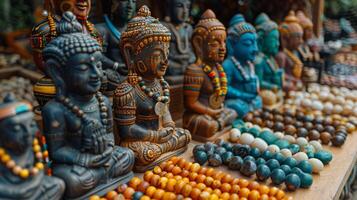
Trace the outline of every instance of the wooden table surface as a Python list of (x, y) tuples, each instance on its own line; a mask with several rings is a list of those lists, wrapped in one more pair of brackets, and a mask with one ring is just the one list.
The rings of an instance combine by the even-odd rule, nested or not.
[[(333, 154), (333, 159), (330, 164), (324, 167), (323, 171), (319, 174), (313, 176), (313, 183), (311, 187), (307, 189), (299, 189), (294, 192), (287, 192), (289, 196), (293, 196), (293, 199), (300, 200), (338, 200), (344, 186), (347, 181), (354, 166), (356, 162), (357, 154), (357, 131), (353, 134), (348, 135), (347, 139), (344, 145), (340, 148), (337, 147), (323, 146), (325, 150), (330, 150)], [(234, 177), (243, 178), (253, 180), (256, 178), (253, 176), (250, 178), (241, 175), (240, 172), (236, 171), (229, 170), (226, 166), (223, 165), (215, 169), (220, 170), (226, 172), (230, 174)], [(193, 161), (192, 152), (193, 147), (197, 144), (200, 144), (200, 142), (192, 141), (189, 145), (187, 151), (179, 157), (182, 157), (189, 161)], [(142, 177), (143, 173), (135, 173), (136, 176)], [(270, 182), (266, 182), (266, 184), (273, 186)], [(283, 183), (280, 188), (285, 187)]]

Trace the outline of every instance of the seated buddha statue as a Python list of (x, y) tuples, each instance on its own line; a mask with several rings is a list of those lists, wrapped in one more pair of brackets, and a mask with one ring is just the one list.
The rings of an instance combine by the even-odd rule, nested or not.
[(65, 189), (65, 184), (61, 179), (45, 175), (44, 171), (43, 156), (39, 142), (35, 135), (39, 131), (32, 112), (32, 107), (29, 103), (16, 101), (12, 96), (8, 95), (0, 105), (0, 190), (0, 199), (7, 200), (17, 200), (21, 199), (32, 200), (46, 200), (50, 199), (57, 200), (61, 200)]
[(128, 79), (119, 85), (115, 91), (113, 98), (114, 119), (115, 121), (121, 146), (127, 147), (133, 151), (135, 155), (135, 171), (142, 172), (152, 168), (168, 158), (182, 153), (186, 150), (191, 138), (189, 131), (175, 126), (168, 109), (170, 101), (170, 92), (168, 83), (163, 78), (167, 67), (168, 49), (171, 35), (168, 29), (159, 22), (158, 19), (151, 17), (151, 13), (147, 6), (142, 6), (138, 11), (136, 16), (129, 21), (127, 30), (122, 34), (120, 42), (120, 47), (123, 53), (125, 62), (128, 68)]
[(191, 0), (171, 0), (167, 1), (168, 15), (163, 23), (171, 32), (171, 38), (169, 51), (168, 64), (168, 68), (165, 74), (165, 78), (171, 86), (172, 85), (183, 84), (183, 76), (184, 72), (188, 65), (195, 61), (195, 56), (192, 50), (191, 39), (193, 28), (188, 22), (190, 14)]
[(111, 1), (102, 1), (103, 13), (105, 13), (103, 17), (104, 23), (96, 24), (95, 26), (101, 35), (103, 39), (103, 51), (104, 57), (103, 64), (103, 68), (106, 72), (108, 81), (107, 90), (108, 92), (112, 93), (118, 85), (120, 83), (126, 78), (127, 74), (127, 69), (123, 60), (122, 55), (119, 48), (119, 43), (122, 32), (127, 28), (127, 24), (129, 20), (133, 17), (136, 11), (136, 0), (113, 0)]
[(42, 52), (46, 45), (52, 40), (58, 36), (57, 28), (62, 15), (66, 11), (70, 11), (74, 13), (80, 23), (82, 27), (83, 32), (89, 34), (101, 44), (101, 38), (99, 34), (92, 23), (87, 20), (88, 15), (91, 9), (91, 0), (46, 0), (44, 4), (46, 11), (47, 15), (45, 19), (38, 24), (33, 27), (30, 39), (33, 53), (33, 58), (37, 68), (46, 75), (34, 85), (34, 93), (41, 107), (45, 105), (50, 99), (54, 98), (56, 93), (54, 84), (47, 73), (42, 54)]
[(224, 107), (225, 98), (227, 93), (227, 80), (225, 71), (221, 64), (226, 54), (226, 47), (225, 43), (226, 37), (226, 30), (224, 26), (216, 17), (212, 10), (206, 10), (201, 17), (194, 29), (192, 37), (192, 44), (197, 60), (186, 69), (184, 77), (184, 103), (186, 108), (183, 119), (183, 127), (189, 129), (192, 135), (193, 139), (201, 141), (215, 140), (219, 136), (225, 133), (237, 116), (234, 110)]
[(307, 81), (316, 81), (318, 77), (317, 78), (317, 73), (315, 69), (320, 70), (320, 69), (322, 65), (319, 52), (319, 47), (317, 44), (317, 40), (314, 35), (313, 30), (313, 24), (310, 18), (307, 17), (302, 11), (298, 11), (296, 15), (303, 30), (303, 43), (299, 46), (298, 51), (298, 55), (300, 59), (303, 63), (304, 64), (303, 73), (303, 78)]
[(42, 110), (44, 132), (48, 144), (49, 154), (52, 161), (52, 167), (53, 175), (63, 179), (66, 185), (65, 198), (70, 199), (76, 198), (87, 199), (94, 194), (102, 195), (115, 188), (121, 183), (127, 181), (132, 177), (131, 169), (134, 163), (134, 155), (132, 151), (126, 148), (115, 146), (111, 105), (107, 97), (99, 92), (101, 83), (100, 78), (103, 74), (101, 67), (101, 45), (88, 34), (83, 33), (82, 26), (71, 12), (67, 11), (63, 15), (57, 30), (59, 35), (46, 45), (43, 51), (43, 55), (48, 73), (56, 85), (56, 97), (47, 103)]
[(228, 91), (227, 95), (226, 106), (235, 110), (238, 114), (238, 118), (243, 118), (248, 112), (253, 111), (262, 107), (262, 100), (259, 94), (259, 79), (255, 72), (253, 63), (257, 53), (258, 53), (257, 40), (257, 36), (255, 28), (251, 24), (247, 23), (241, 14), (236, 14), (231, 20), (229, 24), (227, 43), (228, 54), (223, 63), (224, 70), (226, 71), (228, 82)]
[(299, 59), (297, 50), (302, 43), (303, 31), (293, 11), (291, 11), (288, 16), (287, 16), (279, 27), (279, 31), (281, 36), (282, 51), (279, 52), (276, 57), (276, 62), (277, 60), (279, 66), (283, 68), (285, 73), (284, 75), (285, 79), (283, 88), (285, 91), (302, 89), (303, 85), (301, 79), (302, 75), (303, 65), (302, 61)]
[(255, 23), (258, 37), (258, 43), (259, 53), (256, 58), (254, 62), (255, 66), (255, 72), (259, 79), (260, 85), (260, 95), (262, 98), (264, 106), (269, 107), (276, 106), (282, 100), (283, 74), (283, 69), (280, 68), (274, 58), (279, 51), (280, 42), (279, 41), (279, 34), (278, 25), (274, 22), (264, 13), (261, 13), (257, 18)]

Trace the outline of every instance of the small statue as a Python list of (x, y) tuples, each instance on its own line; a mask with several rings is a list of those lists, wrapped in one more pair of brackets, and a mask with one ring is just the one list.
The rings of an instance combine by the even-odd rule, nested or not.
[(42, 162), (43, 155), (41, 151), (41, 147), (37, 138), (35, 138), (35, 134), (39, 131), (32, 112), (32, 106), (25, 102), (17, 102), (12, 96), (8, 95), (0, 105), (0, 180), (0, 199), (13, 200), (25, 199), (30, 200), (61, 200), (65, 189), (65, 185), (63, 181), (58, 178), (45, 175), (44, 170), (44, 165)]
[(228, 89), (226, 106), (235, 110), (240, 118), (243, 118), (248, 112), (253, 111), (262, 107), (262, 100), (259, 94), (259, 79), (255, 73), (254, 67), (253, 63), (258, 52), (257, 41), (257, 36), (255, 28), (251, 24), (247, 23), (241, 14), (236, 14), (231, 20), (229, 25), (227, 41), (228, 56), (223, 63), (223, 66), (227, 74), (228, 84)]
[(102, 40), (99, 34), (94, 27), (94, 25), (87, 20), (88, 15), (91, 9), (91, 0), (45, 0), (44, 6), (46, 10), (45, 12), (46, 18), (38, 24), (33, 27), (30, 39), (32, 48), (33, 56), (34, 61), (38, 69), (46, 75), (34, 85), (34, 93), (41, 107), (54, 97), (56, 93), (54, 84), (52, 80), (48, 77), (45, 66), (42, 54), (43, 50), (49, 42), (58, 36), (57, 28), (62, 15), (64, 12), (69, 11), (73, 12), (74, 14), (80, 22), (83, 32), (89, 34), (100, 43), (102, 43)]
[(191, 38), (193, 29), (191, 24), (187, 23), (189, 19), (191, 2), (190, 0), (167, 0), (167, 6), (169, 9), (169, 15), (163, 23), (171, 32), (171, 37), (169, 55), (168, 68), (166, 73), (165, 78), (171, 86), (172, 85), (183, 84), (183, 76), (184, 72), (188, 65), (195, 61), (195, 56), (192, 50), (191, 43)]
[(298, 54), (300, 59), (304, 64), (303, 75), (304, 80), (307, 81), (316, 81), (317, 77), (317, 73), (315, 70), (316, 68), (320, 70), (321, 70), (322, 65), (319, 52), (320, 50), (317, 39), (315, 37), (313, 31), (313, 24), (311, 20), (301, 11), (298, 11), (296, 15), (299, 21), (299, 23), (303, 29), (304, 34), (303, 35), (303, 43), (299, 46), (298, 50)]
[(289, 15), (284, 19), (283, 23), (279, 26), (279, 30), (281, 37), (282, 50), (277, 54), (276, 59), (280, 67), (284, 68), (285, 76), (284, 86), (284, 90), (288, 91), (291, 90), (295, 90), (302, 89), (302, 82), (301, 80), (303, 68), (303, 62), (299, 59), (297, 51), (300, 45), (302, 44), (303, 30), (298, 22), (298, 20), (295, 15), (294, 11), (290, 11)]
[(53, 175), (59, 177), (65, 181), (66, 185), (65, 198), (76, 198), (85, 199), (94, 194), (102, 195), (116, 187), (120, 182), (124, 182), (131, 178), (132, 173), (130, 173), (134, 163), (134, 155), (131, 150), (114, 145), (113, 122), (111, 105), (107, 97), (98, 92), (101, 84), (100, 79), (102, 75), (101, 62), (102, 57), (101, 48), (97, 41), (87, 34), (83, 33), (82, 26), (71, 12), (65, 12), (58, 26), (59, 36), (50, 42), (43, 51), (44, 60), (49, 74), (56, 86), (56, 98), (51, 100), (44, 106), (42, 111), (44, 130), (48, 144), (50, 157), (52, 162)]
[(184, 79), (184, 103), (186, 108), (183, 119), (183, 127), (189, 129), (194, 139), (202, 141), (214, 140), (219, 136), (225, 133), (237, 116), (234, 110), (224, 107), (225, 98), (227, 93), (227, 80), (225, 71), (221, 64), (226, 54), (226, 47), (225, 43), (226, 37), (226, 30), (224, 26), (216, 17), (212, 10), (206, 10), (201, 17), (193, 32), (192, 43), (197, 60), (186, 69)]
[(122, 31), (123, 33), (127, 27), (128, 22), (134, 15), (136, 11), (136, 0), (113, 0), (109, 1), (103, 1), (104, 13), (104, 22), (95, 26), (100, 33), (103, 38), (103, 51), (105, 58), (103, 61), (103, 67), (106, 71), (108, 82), (107, 91), (114, 91), (119, 84), (124, 81), (125, 77), (127, 76), (128, 70), (123, 60), (122, 55), (119, 48), (119, 43)]
[(172, 119), (168, 108), (170, 101), (170, 92), (168, 83), (163, 78), (167, 67), (168, 49), (171, 35), (168, 29), (164, 26), (156, 19), (151, 17), (151, 13), (147, 6), (142, 6), (137, 13), (137, 15), (129, 21), (127, 30), (122, 35), (120, 44), (128, 70), (128, 77), (126, 81), (119, 85), (114, 94), (113, 101), (115, 120), (120, 138), (120, 145), (132, 149), (136, 156), (135, 170), (141, 172), (145, 171), (152, 168), (168, 158), (182, 153), (187, 149), (187, 145), (191, 139), (189, 131), (176, 127)]
[(256, 22), (256, 27), (258, 38), (258, 46), (260, 51), (255, 61), (255, 73), (259, 78), (261, 91), (260, 92), (263, 102), (264, 106), (269, 106), (267, 107), (276, 106), (282, 99), (283, 75), (284, 73), (275, 60), (275, 56), (279, 51), (280, 42), (279, 41), (279, 34), (278, 25), (274, 22), (264, 13), (262, 13), (257, 17)]

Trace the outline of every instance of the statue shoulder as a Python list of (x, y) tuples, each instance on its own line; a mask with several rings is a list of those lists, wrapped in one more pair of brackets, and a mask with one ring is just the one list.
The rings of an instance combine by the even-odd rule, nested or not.
[(64, 108), (62, 104), (57, 101), (53, 99), (52, 98), (42, 109), (42, 114), (44, 121), (47, 120), (52, 120), (62, 118), (64, 115)]
[(113, 107), (122, 107), (131, 103), (134, 103), (135, 105), (135, 101), (134, 94), (135, 94), (134, 87), (126, 81), (124, 81), (124, 82), (118, 85), (114, 93), (113, 102)]
[(227, 58), (223, 61), (222, 65), (225, 71), (225, 72), (229, 72), (232, 71), (233, 66), (234, 68), (234, 64), (232, 60), (233, 59)]
[(204, 76), (204, 72), (201, 66), (194, 63), (194, 64), (189, 65), (186, 69), (185, 71), (185, 75), (191, 75), (200, 76)]

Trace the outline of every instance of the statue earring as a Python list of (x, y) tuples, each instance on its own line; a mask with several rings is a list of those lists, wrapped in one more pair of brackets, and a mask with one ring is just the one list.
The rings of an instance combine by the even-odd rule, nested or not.
[(147, 72), (147, 68), (144, 62), (142, 61), (138, 61), (137, 66), (137, 68), (142, 75), (144, 73)]
[(62, 12), (71, 11), (73, 10), (73, 5), (70, 3), (66, 1), (62, 2), (60, 5), (60, 9)]

